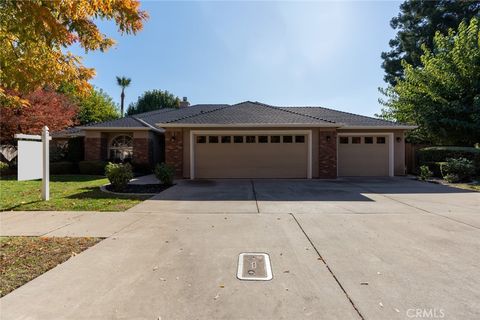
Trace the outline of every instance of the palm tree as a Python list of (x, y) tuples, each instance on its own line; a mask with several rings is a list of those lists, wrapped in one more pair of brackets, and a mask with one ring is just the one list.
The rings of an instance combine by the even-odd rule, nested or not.
[(125, 94), (124, 92), (125, 88), (129, 86), (131, 82), (131, 79), (129, 78), (123, 77), (125, 76), (119, 77), (118, 76), (116, 77), (117, 83), (122, 89), (121, 96), (121, 115), (123, 118), (124, 112), (124, 100)]

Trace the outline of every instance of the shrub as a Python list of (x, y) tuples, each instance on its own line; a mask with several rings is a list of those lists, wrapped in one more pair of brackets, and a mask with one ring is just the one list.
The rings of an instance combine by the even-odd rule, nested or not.
[(154, 170), (154, 173), (158, 180), (160, 180), (163, 184), (168, 185), (172, 185), (173, 183), (174, 175), (175, 171), (173, 167), (164, 163), (160, 163), (162, 164), (157, 164)]
[(420, 173), (422, 165), (423, 166), (427, 166), (430, 171), (431, 171), (432, 175), (432, 176), (441, 178), (442, 176), (441, 171), (441, 167), (444, 162), (428, 162), (421, 165), (419, 172)]
[(477, 174), (480, 174), (480, 149), (471, 147), (453, 147), (445, 146), (443, 147), (429, 147), (420, 149), (417, 153), (418, 161), (418, 165), (430, 165), (430, 169), (432, 169), (431, 165), (437, 162), (446, 162), (450, 158), (464, 158), (472, 161), (476, 169)]
[(420, 180), (425, 181), (432, 177), (433, 173), (432, 173), (427, 165), (422, 165), (420, 168), (420, 173), (418, 177)]
[(76, 173), (77, 171), (76, 165), (74, 163), (66, 161), (62, 161), (60, 162), (54, 162), (50, 164), (50, 173), (53, 174), (69, 174)]
[(456, 159), (448, 159), (446, 163), (443, 164), (441, 168), (442, 174), (445, 180), (452, 183), (455, 182), (470, 181), (475, 172), (475, 169), (472, 161), (465, 158), (460, 158)]
[(8, 173), (10, 168), (9, 169), (9, 165), (5, 162), (0, 161), (0, 174), (6, 174)]
[(78, 165), (80, 174), (100, 175), (104, 175), (105, 171), (106, 162), (97, 160), (95, 161), (80, 161)]
[(128, 163), (123, 164), (119, 163), (113, 163), (109, 162), (105, 168), (105, 174), (112, 185), (115, 191), (121, 191), (125, 189), (128, 183), (133, 177), (132, 166)]

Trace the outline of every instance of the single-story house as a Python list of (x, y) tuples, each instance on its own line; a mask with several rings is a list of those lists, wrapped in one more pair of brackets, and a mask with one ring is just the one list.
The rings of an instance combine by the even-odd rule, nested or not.
[(319, 107), (277, 107), (258, 102), (247, 101), (232, 105), (222, 104), (204, 104), (192, 105), (184, 98), (179, 109), (162, 109), (78, 128), (84, 137), (85, 160), (99, 160), (128, 159), (137, 164), (152, 165), (163, 161), (173, 166), (177, 177), (193, 179), (214, 178), (334, 178), (341, 176), (392, 176), (405, 174), (405, 154), (404, 133), (414, 127), (375, 118)]

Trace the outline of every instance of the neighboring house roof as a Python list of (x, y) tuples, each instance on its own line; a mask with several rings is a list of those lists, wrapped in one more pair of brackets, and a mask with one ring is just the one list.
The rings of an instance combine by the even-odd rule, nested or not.
[(221, 104), (199, 104), (179, 109), (161, 109), (126, 117), (119, 119), (67, 129), (58, 133), (58, 137), (80, 135), (80, 130), (117, 130), (121, 129), (138, 130), (148, 130), (163, 131), (162, 128), (173, 127), (216, 127), (220, 126), (231, 127), (239, 127), (248, 126), (257, 127), (274, 126), (333, 127), (359, 129), (363, 128), (380, 129), (412, 129), (416, 127), (390, 121), (335, 110), (322, 107), (297, 107), (291, 106), (285, 107), (273, 106), (257, 102), (246, 101), (235, 105)]

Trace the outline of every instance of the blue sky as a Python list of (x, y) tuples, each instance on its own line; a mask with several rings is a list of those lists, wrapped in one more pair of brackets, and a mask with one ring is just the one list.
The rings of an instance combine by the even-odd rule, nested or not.
[[(122, 75), (132, 78), (132, 83), (126, 92), (126, 106), (146, 90), (155, 89), (167, 90), (180, 97), (187, 96), (191, 103), (236, 103), (246, 100), (259, 101), (274, 105), (318, 105), (366, 115), (378, 113), (381, 107), (377, 101), (380, 96), (377, 88), (384, 85), (380, 54), (388, 48), (388, 41), (396, 34), (389, 26), (390, 19), (398, 13), (400, 2), (381, 2), (343, 1), (339, 2), (144, 2), (141, 7), (149, 13), (150, 19), (145, 22), (143, 30), (135, 36), (120, 36), (112, 22), (99, 22), (102, 31), (117, 41), (116, 46), (104, 53), (96, 52), (84, 55), (84, 65), (96, 68), (97, 75), (91, 83), (105, 90), (119, 103), (120, 90), (116, 85), (115, 76)], [(77, 48), (72, 48), (74, 53), (84, 53)]]

